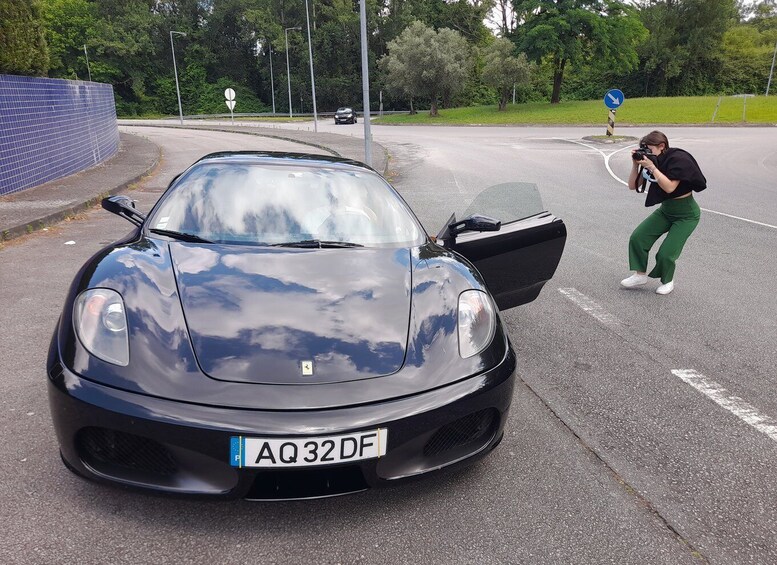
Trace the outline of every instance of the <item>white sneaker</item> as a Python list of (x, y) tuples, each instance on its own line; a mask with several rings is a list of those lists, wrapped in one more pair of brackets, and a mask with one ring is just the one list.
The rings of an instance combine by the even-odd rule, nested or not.
[(625, 288), (633, 288), (644, 285), (649, 281), (649, 277), (645, 274), (634, 273), (629, 277), (621, 281), (620, 285)]
[(666, 295), (672, 292), (674, 287), (674, 283), (673, 281), (669, 281), (669, 282), (658, 287), (655, 292), (658, 294), (662, 295)]

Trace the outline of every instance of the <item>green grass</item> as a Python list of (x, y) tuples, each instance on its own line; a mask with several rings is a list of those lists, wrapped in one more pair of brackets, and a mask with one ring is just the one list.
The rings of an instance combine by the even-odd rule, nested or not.
[[(419, 111), (417, 115), (402, 114), (387, 116), (377, 119), (375, 123), (396, 124), (427, 124), (472, 125), (487, 124), (497, 125), (524, 124), (555, 125), (598, 125), (607, 123), (608, 111), (602, 100), (587, 101), (568, 101), (553, 105), (546, 102), (533, 102), (524, 104), (508, 105), (506, 111), (500, 113), (495, 106), (484, 106), (442, 109), (436, 118), (429, 117), (428, 111)], [(710, 124), (719, 99), (718, 95), (705, 97), (643, 98), (627, 99), (616, 112), (616, 126), (647, 124)], [(723, 96), (720, 100), (720, 106), (715, 117), (714, 124), (761, 123), (777, 124), (777, 96), (759, 96), (746, 98), (746, 119), (743, 121), (743, 97)]]

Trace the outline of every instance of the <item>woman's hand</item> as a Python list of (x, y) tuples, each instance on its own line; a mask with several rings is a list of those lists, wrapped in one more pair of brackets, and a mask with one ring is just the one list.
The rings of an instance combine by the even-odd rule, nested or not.
[(633, 159), (633, 156), (637, 149), (636, 148), (631, 150), (632, 158), (633, 169), (636, 170), (639, 166), (639, 162)]

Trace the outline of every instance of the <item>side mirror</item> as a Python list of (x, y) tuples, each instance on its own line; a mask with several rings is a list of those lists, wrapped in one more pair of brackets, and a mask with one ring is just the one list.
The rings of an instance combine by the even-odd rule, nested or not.
[(499, 231), (501, 227), (501, 221), (487, 216), (479, 215), (472, 215), (460, 221), (449, 224), (448, 229), (449, 235), (454, 238), (459, 234), (466, 231), (475, 231), (479, 232), (492, 231)]
[(134, 202), (129, 197), (122, 195), (118, 195), (105, 198), (100, 202), (104, 209), (120, 216), (126, 219), (135, 225), (140, 226), (147, 217), (135, 209)]

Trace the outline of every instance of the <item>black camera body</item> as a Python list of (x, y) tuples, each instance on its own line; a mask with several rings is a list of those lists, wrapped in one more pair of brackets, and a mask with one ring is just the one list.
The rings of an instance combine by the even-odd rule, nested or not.
[(655, 163), (656, 156), (652, 152), (648, 146), (644, 145), (640, 145), (640, 147), (632, 153), (632, 159), (635, 161), (639, 161), (643, 159), (647, 159)]

